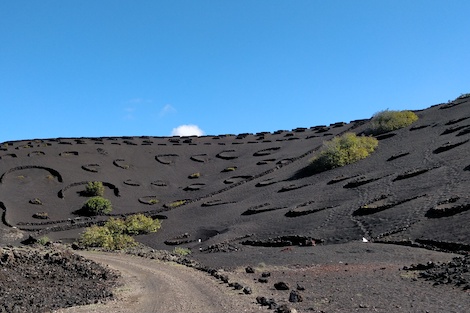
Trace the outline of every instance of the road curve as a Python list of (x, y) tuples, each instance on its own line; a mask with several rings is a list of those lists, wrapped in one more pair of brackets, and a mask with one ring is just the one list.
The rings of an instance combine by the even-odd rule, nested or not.
[(141, 312), (150, 313), (154, 312), (163, 313), (182, 313), (189, 312), (193, 313), (246, 312), (259, 312), (263, 309), (254, 303), (252, 297), (240, 294), (212, 278), (207, 274), (178, 264), (162, 262), (130, 255), (109, 253), (80, 251), (79, 254), (94, 261), (107, 265), (111, 268), (117, 270), (121, 273), (124, 285), (116, 290), (117, 300), (102, 304), (97, 304), (58, 310), (57, 313), (74, 313), (91, 312), (122, 313)]

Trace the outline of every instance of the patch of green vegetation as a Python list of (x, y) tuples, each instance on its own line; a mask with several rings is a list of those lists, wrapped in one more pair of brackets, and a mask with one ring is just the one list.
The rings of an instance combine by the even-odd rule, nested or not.
[(142, 214), (129, 215), (125, 220), (124, 223), (126, 227), (125, 233), (132, 235), (151, 233), (158, 231), (161, 227), (161, 222), (157, 219), (153, 219)]
[(115, 218), (111, 217), (105, 224), (104, 227), (108, 229), (111, 234), (119, 234), (126, 233), (127, 227), (127, 226), (124, 219)]
[(330, 141), (325, 142), (323, 149), (318, 156), (311, 159), (310, 169), (315, 172), (319, 172), (347, 165), (358, 161), (365, 158), (376, 149), (378, 145), (378, 141), (376, 138), (365, 136), (358, 136), (353, 133), (347, 133), (339, 137), (334, 138)]
[(371, 134), (376, 135), (384, 133), (406, 127), (418, 120), (418, 116), (414, 112), (410, 111), (398, 111), (387, 110), (376, 113), (372, 118), (371, 123), (371, 127), (369, 131)]
[(35, 198), (29, 201), (31, 204), (37, 205), (41, 205), (43, 204), (41, 200), (39, 198)]
[(107, 214), (111, 212), (112, 210), (112, 205), (110, 201), (100, 196), (96, 196), (87, 200), (84, 204), (82, 208), (83, 211), (88, 214), (92, 215)]
[(191, 254), (192, 253), (191, 249), (187, 248), (177, 247), (175, 247), (173, 251), (173, 253), (181, 256), (186, 256)]
[(95, 182), (88, 182), (85, 188), (85, 191), (86, 195), (91, 196), (98, 196), (102, 197), (104, 194), (104, 187), (102, 182), (98, 181), (93, 181)]
[(200, 177), (202, 175), (198, 172), (197, 172), (195, 173), (194, 173), (188, 176), (188, 178), (192, 179), (196, 179)]
[(86, 228), (84, 233), (80, 236), (79, 241), (80, 244), (86, 247), (101, 247), (106, 249), (115, 250), (114, 237), (110, 230), (106, 227), (102, 227), (95, 225), (90, 226), (92, 227)]
[(158, 203), (160, 201), (158, 199), (154, 198), (150, 199), (148, 201), (149, 204), (153, 205)]
[(44, 246), (51, 242), (51, 241), (47, 236), (43, 236), (37, 239), (37, 243), (43, 246)]
[(79, 243), (85, 247), (99, 247), (111, 250), (120, 250), (132, 247), (138, 245), (132, 235), (136, 235), (155, 232), (162, 226), (158, 219), (153, 219), (142, 214), (129, 215), (126, 219), (121, 219), (111, 218), (106, 222), (104, 226), (98, 226), (94, 225), (86, 229), (84, 233), (80, 236)]
[(236, 167), (228, 167), (224, 169), (223, 172), (229, 172), (234, 171), (238, 168)]
[(186, 200), (178, 200), (167, 204), (166, 206), (172, 208), (174, 208), (185, 204), (186, 202)]
[(49, 217), (47, 212), (38, 212), (34, 214), (33, 213), (33, 218), (42, 219), (48, 219)]

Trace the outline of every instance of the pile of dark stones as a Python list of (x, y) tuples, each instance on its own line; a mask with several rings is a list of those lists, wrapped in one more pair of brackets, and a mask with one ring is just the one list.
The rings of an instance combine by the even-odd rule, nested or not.
[(441, 263), (429, 262), (425, 264), (420, 264), (412, 265), (409, 267), (404, 267), (404, 270), (415, 270), (420, 271), (419, 277), (430, 281), (433, 281), (434, 285), (451, 284), (466, 290), (470, 290), (470, 255), (465, 255), (467, 256), (453, 258), (452, 261), (445, 263)]
[(114, 298), (112, 291), (118, 284), (118, 274), (92, 261), (86, 259), (67, 250), (51, 246), (47, 247), (21, 248), (11, 247), (0, 247), (0, 312), (45, 312), (67, 307), (97, 303)]

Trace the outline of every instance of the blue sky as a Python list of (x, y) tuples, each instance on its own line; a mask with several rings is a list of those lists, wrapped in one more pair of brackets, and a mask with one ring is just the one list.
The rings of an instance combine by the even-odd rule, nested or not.
[(191, 125), (209, 135), (267, 131), (305, 127), (370, 117), (375, 112), (385, 109), (420, 109), (455, 98), (461, 94), (470, 92), (470, 1), (396, 0), (325, 1), (321, 0), (239, 0), (233, 1), (179, 0), (155, 1), (151, 0), (35, 1), (0, 1), (0, 142), (25, 139), (66, 137), (129, 136), (168, 136), (181, 125)]

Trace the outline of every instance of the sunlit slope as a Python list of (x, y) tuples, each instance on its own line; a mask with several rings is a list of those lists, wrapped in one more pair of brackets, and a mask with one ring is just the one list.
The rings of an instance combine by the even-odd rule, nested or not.
[(380, 135), (378, 148), (367, 158), (346, 166), (314, 174), (305, 169), (310, 159), (318, 153), (324, 142), (347, 132), (366, 134), (371, 125), (370, 119), (267, 133), (194, 137), (67, 138), (10, 142), (0, 145), (0, 196), (4, 227), (16, 227), (34, 235), (45, 234), (55, 239), (72, 238), (87, 226), (107, 219), (109, 215), (92, 217), (80, 215), (79, 210), (87, 198), (83, 191), (88, 181), (101, 181), (105, 186), (105, 197), (113, 203), (112, 217), (140, 212), (163, 219), (162, 228), (156, 234), (141, 236), (137, 239), (155, 247), (170, 247), (174, 245), (198, 245), (228, 248), (241, 244), (260, 245), (282, 245), (283, 240), (303, 244), (310, 239), (327, 244), (364, 238), (377, 241), (406, 241), (438, 245), (442, 243), (470, 244), (467, 228), (470, 216), (468, 191), (470, 175), (470, 98), (461, 97), (452, 102), (431, 107), (416, 113), (419, 119), (410, 126)]

